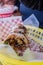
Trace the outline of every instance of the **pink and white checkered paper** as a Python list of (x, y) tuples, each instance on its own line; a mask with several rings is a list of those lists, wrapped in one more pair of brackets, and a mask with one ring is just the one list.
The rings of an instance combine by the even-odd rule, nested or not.
[(0, 19), (0, 39), (3, 40), (6, 38), (11, 31), (12, 27), (13, 27), (17, 24), (22, 24), (22, 17), (20, 16), (14, 16), (16, 17), (11, 16), (13, 17), (1, 18)]

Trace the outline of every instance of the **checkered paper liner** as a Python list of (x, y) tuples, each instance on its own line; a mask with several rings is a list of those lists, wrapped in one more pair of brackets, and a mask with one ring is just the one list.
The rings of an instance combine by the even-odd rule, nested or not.
[(12, 15), (12, 17), (2, 18), (0, 18), (0, 39), (3, 41), (8, 35), (11, 31), (12, 27), (13, 27), (17, 24), (22, 24), (22, 17), (20, 16), (13, 17)]

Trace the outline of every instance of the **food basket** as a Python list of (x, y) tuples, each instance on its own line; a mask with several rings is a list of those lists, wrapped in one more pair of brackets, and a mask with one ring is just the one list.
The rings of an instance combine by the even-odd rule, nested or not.
[[(19, 18), (17, 17), (11, 17), (13, 18), (9, 17), (11, 18), (6, 18), (0, 19), (0, 41), (1, 45), (3, 42), (1, 41), (5, 41), (4, 40), (11, 30), (13, 26), (14, 28), (15, 23), (18, 24), (22, 24), (21, 21), (22, 21), (20, 16)], [(21, 59), (21, 61), (13, 58), (8, 55), (4, 53), (1, 53), (0, 51), (0, 64), (3, 65), (26, 65), (33, 64), (34, 65), (35, 64), (39, 65), (37, 64), (43, 64), (43, 61), (43, 60), (37, 60), (39, 59), (32, 60), (28, 62), (22, 61)], [(28, 26), (24, 25), (27, 29), (28, 31), (28, 36), (36, 42), (42, 45), (43, 45), (43, 29), (35, 28), (37, 27), (30, 26), (26, 25)], [(37, 56), (42, 55), (43, 55), (43, 52), (42, 54), (38, 54)], [(35, 54), (35, 57), (37, 53), (35, 51), (34, 56)], [(10, 23), (10, 28), (9, 26)], [(10, 22), (9, 23), (9, 21), (10, 21)], [(3, 31), (3, 29), (4, 29), (4, 30)], [(35, 62), (35, 60), (36, 60), (36, 61)], [(33, 63), (33, 61), (34, 61), (34, 62)], [(31, 62), (31, 63), (30, 64), (30, 62)], [(38, 63), (36, 63), (36, 62), (37, 62)], [(42, 63), (41, 63), (41, 62), (42, 62)]]

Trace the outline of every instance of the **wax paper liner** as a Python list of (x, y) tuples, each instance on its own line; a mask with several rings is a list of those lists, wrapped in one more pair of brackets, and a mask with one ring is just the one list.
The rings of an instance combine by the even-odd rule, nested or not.
[(12, 27), (14, 27), (16, 23), (17, 24), (21, 24), (22, 22), (22, 17), (20, 16), (16, 16), (14, 17), (13, 15), (12, 17), (2, 18), (0, 18), (0, 40), (2, 40), (3, 41), (11, 31)]

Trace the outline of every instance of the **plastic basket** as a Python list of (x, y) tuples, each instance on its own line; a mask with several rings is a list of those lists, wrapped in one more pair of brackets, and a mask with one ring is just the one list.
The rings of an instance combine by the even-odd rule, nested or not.
[(31, 26), (27, 26), (29, 25), (25, 26), (28, 28), (28, 33), (29, 37), (30, 37), (38, 43), (41, 43), (39, 44), (43, 45), (43, 29), (38, 28)]
[[(0, 52), (0, 65), (25, 65), (34, 64), (32, 65), (36, 64), (39, 65), (37, 64), (43, 64), (43, 62), (43, 61), (36, 63), (35, 64), (36, 60), (33, 64), (33, 62), (26, 62), (17, 60), (8, 56), (4, 54), (1, 54)], [(40, 44), (43, 45), (43, 29), (35, 28), (37, 27), (29, 26), (27, 24), (26, 28), (27, 26), (28, 32), (29, 37), (30, 37), (35, 41)], [(0, 41), (0, 43), (1, 43), (1, 42)], [(41, 62), (42, 62), (42, 63), (41, 63)]]
[(20, 60), (13, 59), (2, 54), (0, 54), (0, 65), (39, 65), (37, 64), (42, 65), (43, 65), (43, 61), (38, 62), (40, 61), (36, 62), (38, 61), (31, 62), (33, 61), (29, 62), (19, 61)]
[[(37, 64), (42, 62), (43, 64), (43, 61), (36, 63), (30, 62), (32, 63), (28, 62), (20, 61), (9, 57), (6, 55), (0, 53), (0, 63), (3, 63), (0, 65), (25, 65), (34, 64), (32, 65), (36, 64), (39, 65)], [(28, 33), (31, 38), (37, 42), (43, 45), (43, 30), (41, 29), (29, 26), (25, 26), (28, 28)], [(36, 62), (36, 61), (35, 60), (35, 62)]]

